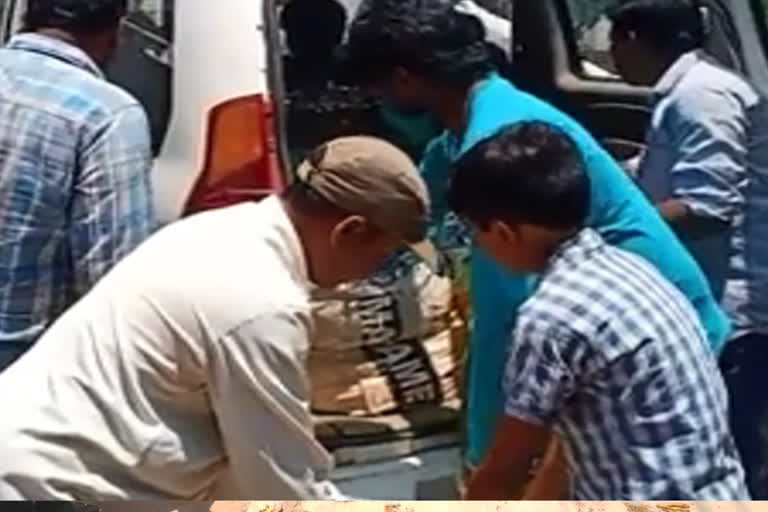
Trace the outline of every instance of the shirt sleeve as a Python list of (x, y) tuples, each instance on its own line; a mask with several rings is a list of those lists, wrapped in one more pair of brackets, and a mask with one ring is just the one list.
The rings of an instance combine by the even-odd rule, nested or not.
[(229, 472), (237, 489), (245, 495), (258, 495), (260, 499), (323, 499), (327, 494), (327, 482), (321, 482), (330, 468), (330, 457), (314, 437), (312, 419), (309, 408), (309, 392), (305, 367), (310, 321), (308, 315), (292, 312), (276, 312), (261, 315), (225, 335), (211, 350), (209, 363), (210, 373), (209, 382), (211, 399), (229, 464)]
[(745, 178), (747, 162), (748, 121), (743, 107), (736, 98), (725, 92), (702, 89), (693, 94), (682, 94), (678, 100), (672, 104), (666, 129), (673, 148), (678, 148), (678, 156), (671, 171), (672, 196), (683, 201), (694, 214), (731, 223), (745, 201), (739, 186)]
[(505, 414), (529, 423), (548, 427), (553, 423), (569, 397), (574, 393), (576, 383), (572, 366), (585, 354), (585, 348), (579, 337), (564, 328), (559, 328), (544, 319), (532, 319), (521, 316), (515, 329), (504, 378), (504, 390), (506, 398)]
[(142, 108), (137, 105), (123, 109), (94, 131), (79, 156), (79, 168), (74, 185), (74, 192), (71, 209), (71, 252), (75, 281), (75, 293), (81, 297), (110, 269), (150, 235), (154, 222), (150, 175), (152, 161), (150, 135), (147, 119)]

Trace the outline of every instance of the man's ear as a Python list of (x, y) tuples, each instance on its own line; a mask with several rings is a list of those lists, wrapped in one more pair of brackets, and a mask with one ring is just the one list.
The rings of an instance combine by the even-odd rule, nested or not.
[(352, 215), (343, 219), (335, 225), (331, 232), (331, 245), (334, 247), (339, 247), (344, 245), (344, 240), (354, 237), (361, 238), (365, 235), (368, 229), (368, 223), (363, 217), (356, 215)]
[(501, 220), (492, 220), (490, 226), (491, 234), (500, 242), (518, 244), (522, 235), (517, 226)]

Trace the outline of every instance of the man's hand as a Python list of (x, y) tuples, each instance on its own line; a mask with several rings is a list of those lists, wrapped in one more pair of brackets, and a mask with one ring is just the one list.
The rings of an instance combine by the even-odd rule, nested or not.
[(492, 500), (515, 499), (520, 497), (528, 481), (531, 461), (546, 450), (550, 439), (550, 430), (546, 427), (540, 426), (508, 416), (502, 420), (490, 453), (484, 462), (472, 477), (467, 489), (466, 500)]

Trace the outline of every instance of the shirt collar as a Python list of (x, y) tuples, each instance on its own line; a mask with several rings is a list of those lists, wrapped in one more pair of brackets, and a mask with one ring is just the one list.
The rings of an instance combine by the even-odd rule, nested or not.
[(310, 280), (308, 266), (303, 245), (296, 229), (286, 211), (284, 206), (281, 201), (276, 195), (263, 200), (263, 207), (270, 210), (269, 215), (273, 219), (283, 248), (280, 252), (286, 266), (292, 274), (296, 282), (307, 290), (312, 290), (315, 286)]
[(695, 50), (684, 54), (668, 69), (657, 83), (653, 91), (654, 101), (658, 101), (671, 93), (680, 82), (691, 70), (694, 67), (705, 58), (700, 50)]
[(36, 53), (51, 57), (87, 71), (95, 75), (100, 78), (104, 78), (104, 74), (96, 63), (82, 50), (72, 45), (61, 40), (35, 33), (23, 33), (13, 37), (9, 43), (8, 48), (14, 50), (18, 50)]
[(603, 247), (605, 243), (600, 235), (594, 230), (590, 228), (584, 228), (561, 244), (550, 259), (550, 268), (562, 262), (569, 264), (577, 263), (585, 260), (589, 258), (593, 252)]

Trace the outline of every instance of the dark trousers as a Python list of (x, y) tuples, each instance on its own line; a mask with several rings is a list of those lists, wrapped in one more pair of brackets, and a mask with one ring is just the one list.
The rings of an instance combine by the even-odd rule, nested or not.
[(728, 344), (721, 358), (720, 364), (729, 393), (731, 429), (744, 464), (747, 475), (747, 481), (753, 500), (768, 500), (768, 335), (751, 334), (734, 340)]
[(0, 374), (32, 347), (31, 344), (11, 343), (4, 343), (0, 342)]

